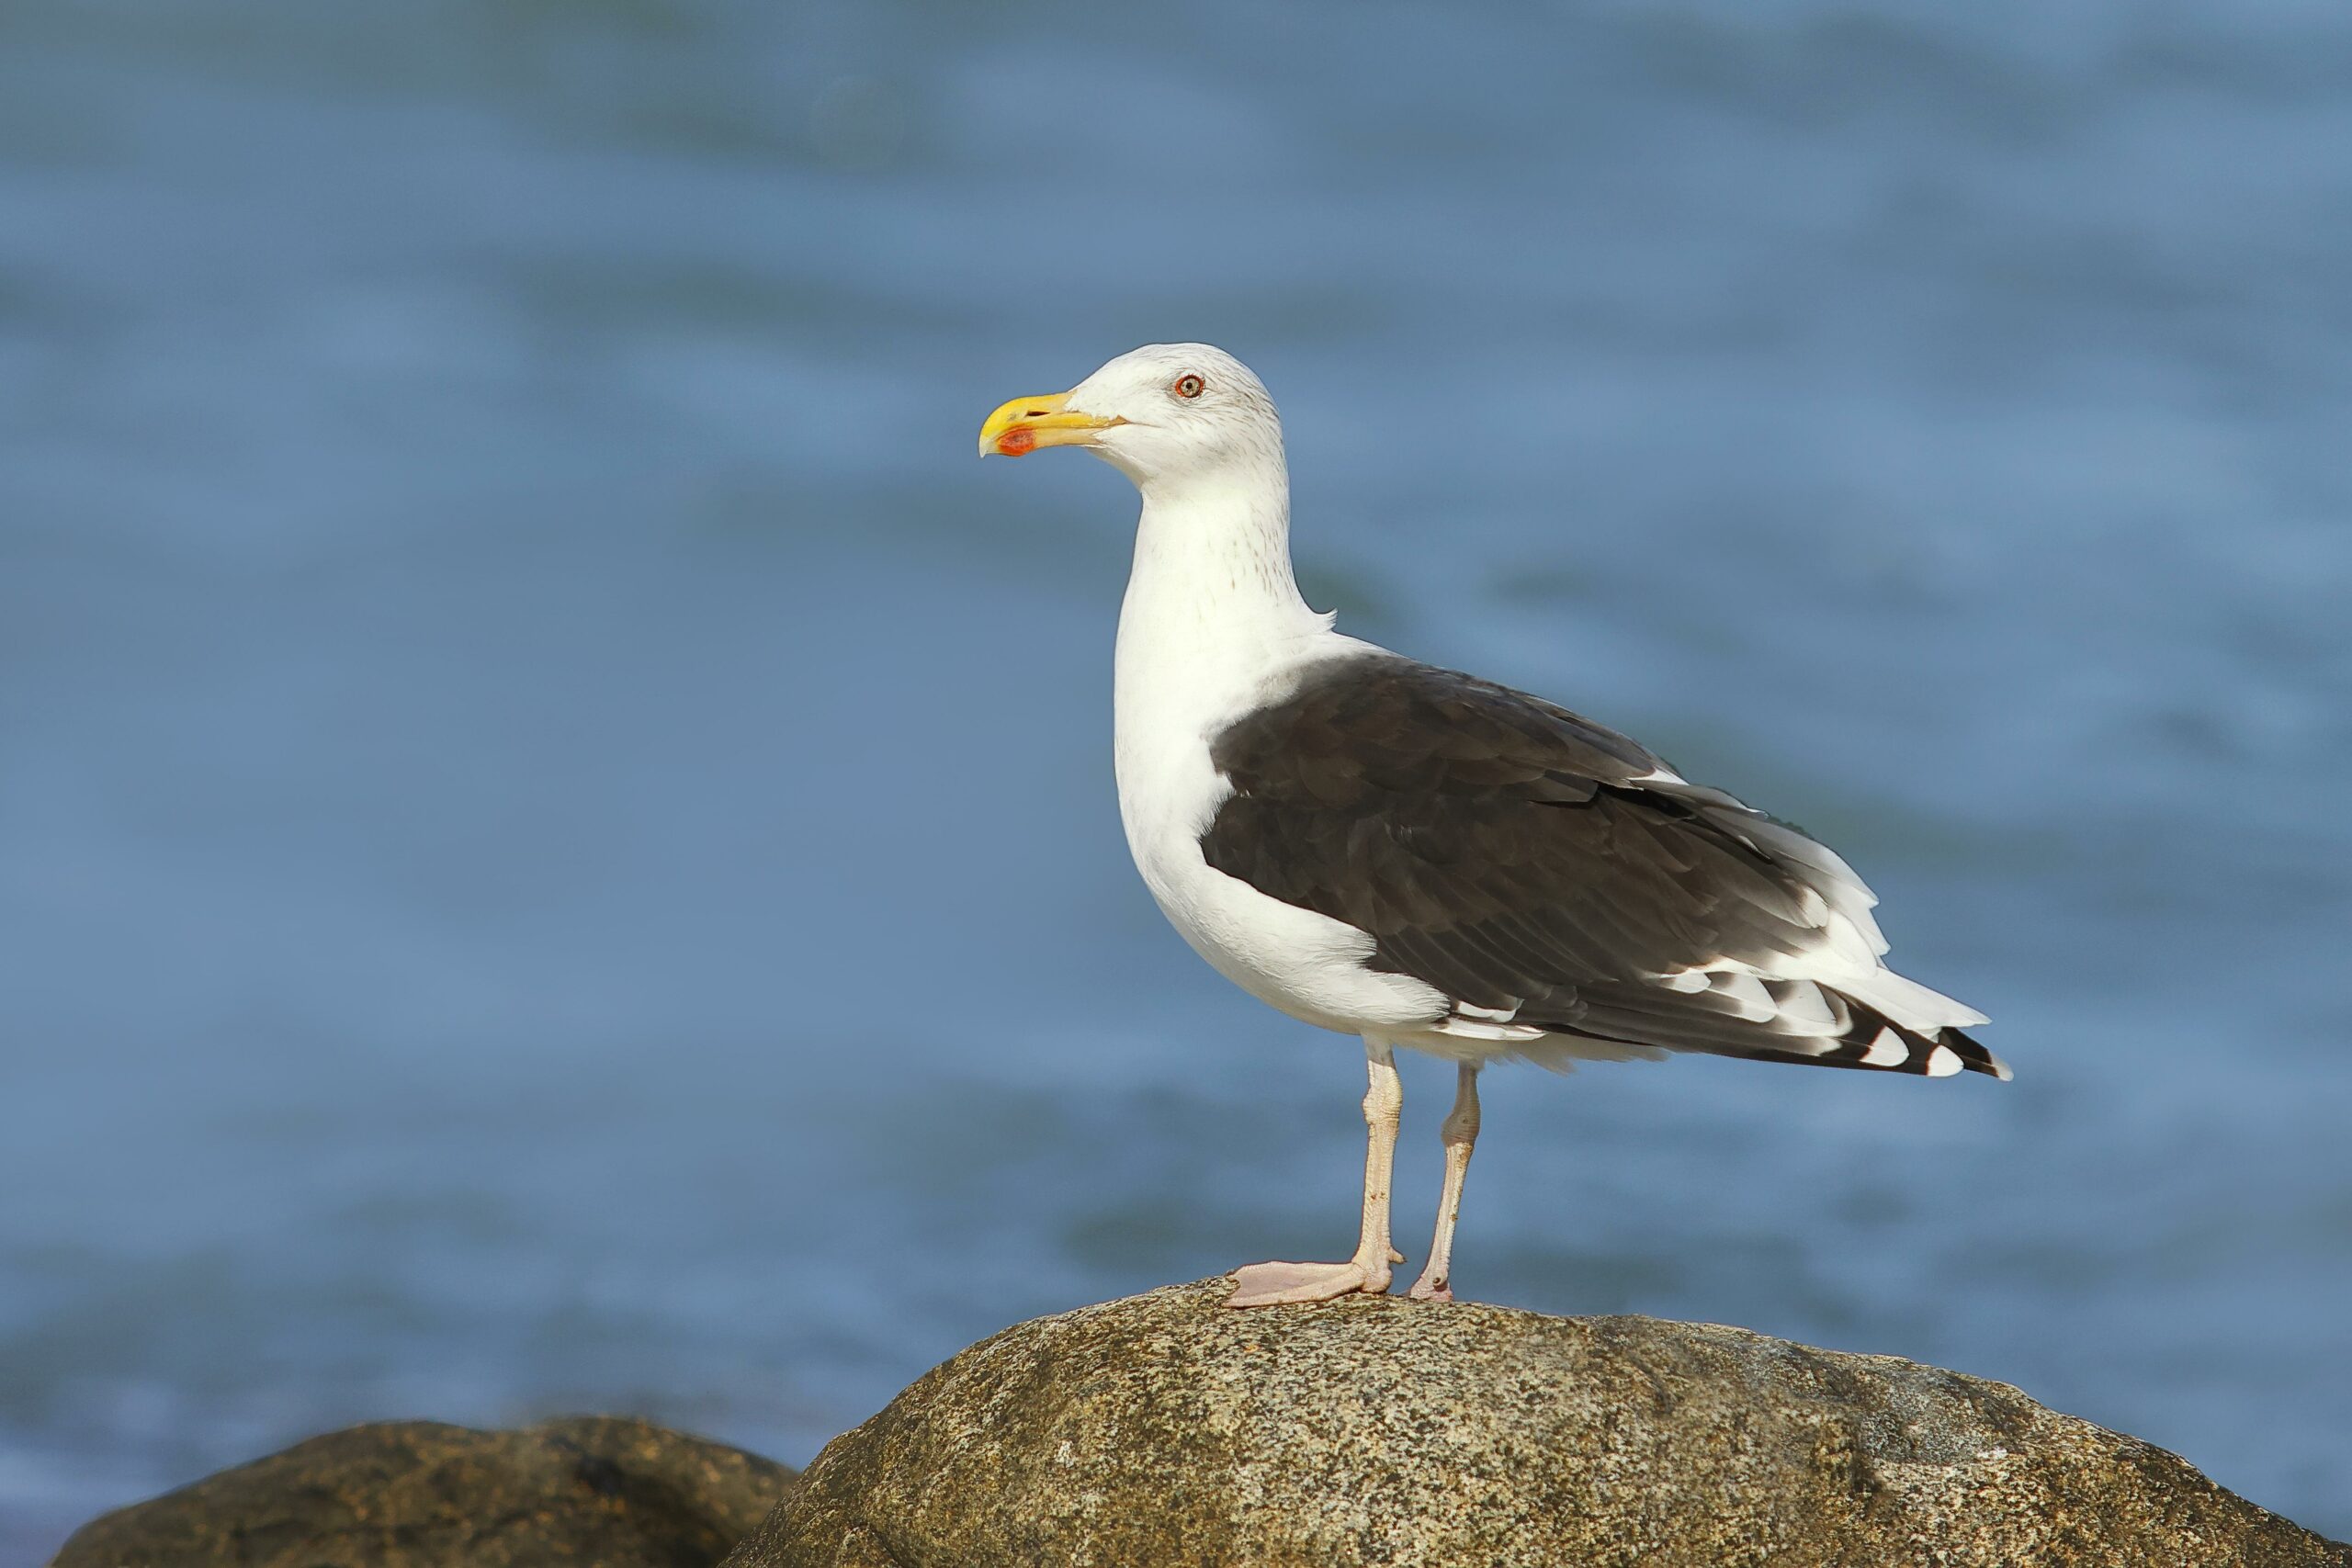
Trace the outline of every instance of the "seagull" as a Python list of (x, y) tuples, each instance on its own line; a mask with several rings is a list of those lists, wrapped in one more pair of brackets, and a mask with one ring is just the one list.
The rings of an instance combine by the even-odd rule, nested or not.
[(1112, 359), (1066, 393), (1008, 400), (980, 428), (982, 457), (1073, 446), (1106, 460), (1136, 484), (1143, 502), (1114, 650), (1114, 766), (1123, 825), (1136, 868), (1167, 919), (1206, 962), (1247, 992), (1297, 1020), (1362, 1038), (1368, 1064), (1367, 1148), (1358, 1247), (1347, 1261), (1253, 1263), (1236, 1271), (1231, 1307), (1315, 1302), (1390, 1289), (1390, 1182), (1403, 1095), (1394, 1053), (1412, 1049), (1457, 1064), (1457, 1097), (1442, 1127), (1445, 1170), (1431, 1250), (1410, 1297), (1450, 1302), (1453, 1234), (1479, 1122), (1478, 1075), (1489, 1061), (1521, 1057), (1552, 1067), (1690, 1053), (1939, 1077), (1968, 1070), (2007, 1080), (2009, 1068), (1962, 1031), (1984, 1016), (1886, 967), (1872, 894), (1839, 855), (1794, 828), (1681, 774), (1638, 742), (1548, 701), (1344, 636), (1300, 596), (1291, 558), (1288, 479), (1280, 415), (1260, 378), (1220, 348), (1149, 344)]

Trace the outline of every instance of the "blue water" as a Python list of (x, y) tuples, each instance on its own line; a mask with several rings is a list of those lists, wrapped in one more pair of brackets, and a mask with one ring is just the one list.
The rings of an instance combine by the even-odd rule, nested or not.
[[(2150, 1438), (2310, 1526), (2352, 1536), (2352, 1063), (2342, 998), (2352, 901), (2352, 16), (2335, 6), (1628, 2), (1488, 17), (1386, 7), (831, 6), (12, 0), (0, 13), (0, 1560), (35, 1562), (81, 1517), (342, 1422), (634, 1408), (799, 1462), (930, 1364), (1012, 1320), (1269, 1257), (1330, 1255), (1352, 1227), (1361, 1055), (1233, 992), (1168, 932), (1125, 862), (1108, 776), (1108, 661), (1132, 493), (1079, 457), (980, 466), (971, 434), (1000, 399), (1064, 386), (1138, 341), (1206, 337), (1251, 360), (1288, 415), (1304, 576), (1349, 629), (1566, 700), (1839, 844), (1874, 882), (1905, 968), (1984, 1008), (2018, 1080), (1927, 1082), (1703, 1062), (1494, 1075), (1458, 1260), (1464, 1292), (1559, 1313), (1645, 1311), (1936, 1360)], [(1399, 1235), (1418, 1255), (1436, 1185), (1444, 1068), (1410, 1068)]]

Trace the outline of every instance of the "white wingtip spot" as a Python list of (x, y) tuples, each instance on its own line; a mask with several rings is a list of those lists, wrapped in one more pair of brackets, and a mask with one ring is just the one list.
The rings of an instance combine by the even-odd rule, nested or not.
[(1900, 1066), (1909, 1058), (1908, 1048), (1893, 1030), (1883, 1028), (1863, 1054), (1861, 1060), (1865, 1065), (1881, 1067)]
[(1961, 1058), (1948, 1047), (1939, 1044), (1933, 1049), (1927, 1061), (1926, 1076), (1936, 1077), (1953, 1076), (1963, 1070)]

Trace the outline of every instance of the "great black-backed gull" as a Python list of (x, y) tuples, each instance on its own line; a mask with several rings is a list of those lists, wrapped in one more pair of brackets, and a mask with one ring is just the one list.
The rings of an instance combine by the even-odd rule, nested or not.
[(1105, 458), (1136, 484), (1143, 505), (1115, 648), (1115, 765), (1122, 817), (1135, 862), (1162, 911), (1206, 962), (1250, 994), (1301, 1021), (1363, 1038), (1369, 1064), (1368, 1144), (1359, 1247), (1345, 1263), (1261, 1263), (1239, 1269), (1230, 1305), (1251, 1306), (1386, 1291), (1391, 1278), (1390, 1176), (1402, 1097), (1393, 1053), (1404, 1046), (1458, 1063), (1458, 1097), (1442, 1127), (1446, 1168), (1431, 1252), (1411, 1296), (1450, 1301), (1451, 1244), (1478, 1122), (1477, 1077), (1485, 1062), (1515, 1055), (1552, 1066), (1686, 1052), (1944, 1077), (1966, 1069), (2007, 1079), (2008, 1068), (1962, 1031), (1984, 1015), (1886, 968), (1871, 892), (1836, 852), (1721, 791), (1690, 783), (1642, 745), (1552, 703), (1340, 635), (1300, 597), (1289, 552), (1289, 485), (1279, 415), (1260, 378), (1221, 349), (1189, 344), (1148, 345), (1110, 361), (1067, 393), (1006, 401), (982, 425), (982, 455), (1077, 446)]

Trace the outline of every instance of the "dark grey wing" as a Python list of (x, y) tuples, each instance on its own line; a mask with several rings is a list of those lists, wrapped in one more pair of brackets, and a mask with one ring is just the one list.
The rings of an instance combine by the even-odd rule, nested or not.
[(1870, 892), (1834, 852), (1720, 792), (1690, 784), (1638, 743), (1556, 705), (1481, 679), (1374, 654), (1317, 665), (1283, 698), (1236, 721), (1211, 740), (1212, 761), (1233, 786), (1200, 840), (1207, 863), (1271, 897), (1355, 926), (1374, 939), (1374, 968), (1417, 977), (1452, 999), (1460, 1030), (1542, 1031), (1634, 1046), (1939, 1074), (1965, 1067), (2006, 1077), (1997, 1060), (1958, 1030), (1982, 1016), (1883, 967)]

